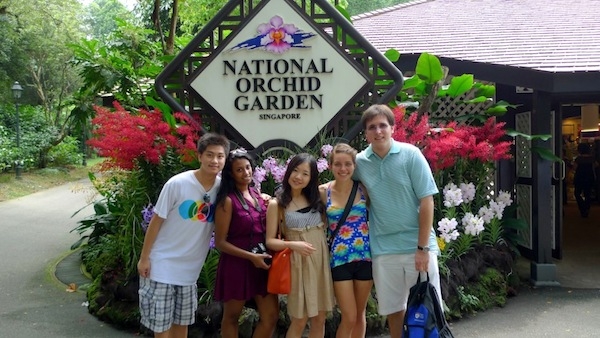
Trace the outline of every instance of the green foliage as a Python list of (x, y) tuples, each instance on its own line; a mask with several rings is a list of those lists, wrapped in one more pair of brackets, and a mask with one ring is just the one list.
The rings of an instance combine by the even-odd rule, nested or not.
[(203, 266), (197, 283), (198, 286), (199, 304), (207, 304), (212, 302), (213, 298), (214, 290), (216, 282), (217, 268), (220, 255), (219, 251), (215, 249), (210, 249), (208, 253), (207, 257)]
[(472, 313), (479, 309), (481, 303), (478, 297), (474, 295), (465, 292), (465, 287), (461, 285), (458, 288), (458, 297), (460, 309), (462, 313)]
[(418, 59), (415, 71), (416, 76), (421, 80), (427, 85), (432, 85), (443, 79), (444, 74), (442, 69), (441, 64), (438, 58), (430, 54), (426, 53), (422, 53)]
[(117, 29), (116, 19), (132, 21), (133, 19), (133, 15), (119, 0), (94, 0), (85, 7), (83, 21), (85, 25), (88, 35), (94, 38), (101, 39), (107, 36)]
[(13, 136), (6, 127), (0, 124), (0, 173), (11, 168), (13, 159), (16, 156), (12, 153), (16, 150), (12, 144), (11, 136)]
[(146, 96), (153, 96), (152, 80), (159, 74), (163, 67), (160, 57), (162, 53), (160, 43), (154, 41), (152, 37), (154, 33), (152, 30), (141, 28), (125, 21), (117, 20), (117, 30), (101, 41), (96, 39), (82, 39), (77, 43), (68, 44), (74, 53), (73, 64), (79, 67), (84, 84), (75, 95), (74, 103), (75, 107), (73, 114), (79, 114), (87, 117), (92, 114), (91, 106), (97, 94), (103, 92), (113, 93), (115, 97), (124, 107), (137, 108), (145, 106)]
[(451, 253), (451, 256), (460, 259), (461, 256), (472, 250), (475, 243), (475, 237), (471, 235), (467, 234), (461, 234), (456, 240), (451, 242), (452, 243), (447, 244), (447, 249), (448, 253)]
[(89, 301), (88, 310), (102, 320), (120, 327), (127, 328), (139, 327), (139, 320), (140, 316), (139, 311), (139, 306), (137, 302), (117, 300), (107, 293), (111, 291), (103, 289), (101, 282), (103, 276), (98, 276), (89, 287), (86, 294)]
[(12, 166), (15, 160), (21, 160), (25, 169), (36, 167), (37, 168), (44, 168), (47, 164), (48, 160), (46, 151), (52, 147), (52, 143), (56, 138), (58, 134), (58, 130), (53, 126), (47, 124), (42, 114), (41, 107), (25, 106), (19, 106), (20, 147), (16, 146), (17, 115), (15, 109), (6, 109), (0, 112), (0, 123), (3, 127), (0, 133), (0, 138), (4, 137), (0, 152), (0, 162), (5, 166)]
[(438, 92), (438, 96), (445, 96), (458, 97), (472, 90), (474, 83), (474, 78), (472, 74), (464, 74), (460, 76), (453, 77), (450, 84), (447, 88), (443, 89)]
[(472, 284), (465, 287), (465, 293), (468, 295), (472, 295), (478, 299), (479, 303), (477, 307), (472, 310), (482, 310), (491, 308), (497, 306), (505, 306), (507, 295), (507, 279), (497, 270), (493, 268), (487, 268), (476, 283)]
[[(117, 232), (117, 224), (115, 215), (110, 212), (105, 200), (101, 201), (98, 201), (93, 204), (94, 215), (90, 216), (79, 221), (77, 227), (72, 230), (80, 235), (80, 239), (73, 244), (72, 243), (71, 249), (73, 250), (87, 244), (87, 248), (83, 250), (82, 257), (86, 256), (86, 250), (94, 252), (95, 251), (101, 251), (101, 241), (103, 237), (114, 236)], [(94, 183), (95, 176), (92, 181)]]
[(115, 236), (106, 234), (105, 236), (99, 237), (97, 242), (93, 245), (88, 245), (82, 252), (82, 262), (93, 279), (96, 278), (106, 271), (107, 267), (113, 267), (118, 264), (119, 250), (119, 241)]
[(515, 203), (505, 209), (505, 216), (502, 220), (502, 237), (505, 243), (511, 250), (515, 255), (519, 254), (518, 246), (526, 244), (521, 234), (528, 229), (528, 223), (523, 219), (517, 218), (517, 209), (518, 205)]
[[(559, 162), (561, 161), (561, 158), (554, 154), (552, 150), (538, 146), (532, 146), (530, 150), (534, 153), (539, 155), (543, 159), (548, 161)], [(541, 141), (548, 141), (552, 136), (547, 134), (535, 135), (530, 135), (519, 132), (515, 130), (510, 130), (506, 133), (514, 138), (519, 137), (524, 138), (529, 141), (534, 141), (538, 140)]]
[(56, 166), (74, 165), (82, 162), (82, 154), (80, 150), (79, 142), (75, 137), (67, 136), (61, 143), (51, 148), (48, 154), (48, 158), (51, 165)]
[(180, 14), (181, 25), (180, 27), (182, 31), (188, 34), (197, 34), (212, 18), (216, 16), (217, 12), (223, 8), (228, 1), (229, 0), (188, 0), (182, 2)]
[(486, 227), (482, 235), (482, 243), (489, 246), (493, 247), (497, 244), (506, 244), (504, 237), (504, 231), (502, 225), (502, 221), (498, 219), (493, 219)]

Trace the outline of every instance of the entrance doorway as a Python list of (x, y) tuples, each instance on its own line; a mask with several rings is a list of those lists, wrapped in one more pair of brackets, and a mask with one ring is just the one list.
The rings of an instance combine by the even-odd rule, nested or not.
[(562, 203), (561, 207), (562, 223), (562, 258), (556, 261), (558, 282), (564, 287), (585, 288), (600, 288), (600, 247), (598, 243), (600, 236), (600, 190), (598, 186), (600, 179), (597, 179), (592, 194), (592, 202), (588, 217), (582, 217), (574, 196), (574, 172), (572, 164), (578, 154), (577, 147), (579, 143), (586, 142), (591, 144), (596, 160), (600, 160), (600, 137), (596, 138), (582, 137), (581, 130), (581, 118), (579, 112), (573, 112), (569, 109), (563, 109), (561, 134), (562, 143), (561, 156), (564, 162), (565, 173), (562, 185)]

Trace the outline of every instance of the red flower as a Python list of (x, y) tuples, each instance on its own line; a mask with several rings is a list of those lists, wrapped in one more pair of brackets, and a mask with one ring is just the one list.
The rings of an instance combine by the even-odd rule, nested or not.
[(195, 154), (195, 143), (198, 138), (199, 124), (182, 114), (175, 114), (175, 117), (186, 122), (193, 121), (194, 123), (181, 126), (173, 130), (163, 119), (162, 113), (156, 110), (149, 111), (142, 109), (137, 113), (131, 113), (125, 110), (118, 102), (114, 102), (115, 111), (112, 111), (105, 107), (94, 106), (97, 116), (91, 121), (95, 128), (93, 132), (94, 137), (87, 142), (92, 147), (98, 150), (98, 155), (109, 158), (108, 164), (131, 170), (136, 167), (137, 161), (145, 161), (152, 164), (158, 164), (169, 148), (174, 148), (182, 156), (184, 161), (188, 160), (191, 154)]
[(464, 125), (453, 121), (442, 123), (434, 128), (430, 127), (428, 116), (414, 113), (407, 117), (404, 108), (398, 107), (393, 110), (396, 120), (395, 132), (392, 136), (395, 140), (413, 144), (421, 148), (433, 171), (435, 172), (455, 166), (458, 161), (464, 160), (479, 161), (483, 163), (488, 163), (503, 159), (509, 159), (512, 142), (501, 140), (505, 137), (504, 123), (497, 123), (494, 117), (490, 117), (483, 126)]

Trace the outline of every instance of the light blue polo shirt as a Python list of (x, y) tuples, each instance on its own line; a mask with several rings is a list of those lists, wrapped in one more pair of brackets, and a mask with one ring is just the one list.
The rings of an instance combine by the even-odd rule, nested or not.
[[(419, 224), (419, 211), (420, 199), (427, 196), (437, 194), (438, 190), (430, 168), (420, 149), (410, 144), (393, 141), (390, 151), (384, 158), (380, 158), (372, 149), (371, 145), (357, 155), (356, 161), (357, 165), (353, 178), (359, 180), (365, 185), (370, 199), (369, 216), (369, 230), (372, 255), (395, 254), (405, 254), (414, 253), (417, 247)], [(432, 228), (428, 244), (432, 252), (439, 253), (435, 232)]]

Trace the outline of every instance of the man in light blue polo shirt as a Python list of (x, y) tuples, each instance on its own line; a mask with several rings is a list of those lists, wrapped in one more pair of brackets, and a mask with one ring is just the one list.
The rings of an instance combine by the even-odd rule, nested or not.
[(419, 271), (428, 271), (431, 283), (435, 286), (441, 303), (441, 296), (437, 258), (439, 251), (434, 230), (432, 226), (434, 209), (433, 195), (439, 193), (430, 168), (420, 149), (410, 144), (398, 142), (392, 139), (395, 118), (390, 108), (385, 105), (373, 105), (363, 112), (361, 120), (369, 146), (357, 155), (354, 178), (361, 181), (367, 189), (370, 198), (369, 221), (369, 232), (373, 262), (373, 276), (377, 294), (379, 314), (387, 316), (391, 338), (401, 338), (402, 328), (410, 286), (416, 284)]

